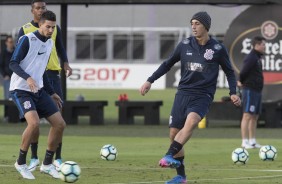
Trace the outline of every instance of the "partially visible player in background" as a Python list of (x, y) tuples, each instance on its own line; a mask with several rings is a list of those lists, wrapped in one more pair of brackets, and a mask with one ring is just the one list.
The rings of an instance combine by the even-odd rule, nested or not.
[(46, 72), (46, 68), (53, 46), (53, 42), (51, 38), (53, 32), (56, 26), (56, 15), (50, 11), (45, 11), (42, 15), (39, 22), (40, 29), (38, 30), (23, 36), (20, 38), (10, 62), (10, 68), (13, 72), (11, 79), (10, 90), (11, 96), (19, 111), (20, 118), (26, 118), (27, 126), (22, 135), (22, 141), (20, 147), (19, 157), (14, 165), (18, 172), (26, 179), (36, 179), (26, 165), (26, 157), (30, 144), (35, 132), (38, 132), (40, 118), (45, 117), (51, 125), (48, 137), (47, 146), (44, 160), (40, 168), (41, 172), (51, 175), (54, 178), (59, 178), (59, 174), (52, 162), (54, 154), (62, 137), (65, 126), (65, 123), (59, 110), (61, 107), (62, 100), (54, 91), (54, 90), (50, 84)]
[(187, 183), (184, 162), (184, 144), (191, 138), (193, 131), (200, 121), (206, 115), (213, 100), (216, 89), (217, 80), (220, 66), (226, 74), (229, 86), (231, 101), (237, 106), (239, 106), (241, 102), (239, 96), (236, 95), (236, 78), (230, 62), (228, 54), (225, 47), (217, 41), (209, 36), (208, 34), (211, 24), (211, 19), (207, 12), (198, 12), (190, 19), (193, 35), (179, 43), (169, 58), (162, 63), (159, 67), (147, 80), (141, 87), (140, 90), (141, 95), (145, 95), (150, 89), (152, 83), (169, 71), (174, 64), (180, 61), (181, 65), (181, 77), (175, 97), (169, 121), (171, 145), (163, 158), (159, 161), (159, 165), (162, 167), (176, 168), (177, 176), (171, 180), (166, 182), (168, 184)]
[[(54, 32), (52, 35), (52, 39), (55, 43), (53, 47), (52, 51), (47, 67), (47, 74), (48, 78), (56, 93), (63, 99), (63, 94), (61, 84), (60, 71), (61, 73), (61, 65), (62, 65), (67, 77), (72, 74), (72, 70), (69, 65), (67, 56), (63, 44), (62, 40), (62, 36), (60, 26), (56, 25)], [(38, 30), (39, 26), (38, 24), (41, 16), (43, 12), (47, 11), (45, 0), (33, 0), (31, 4), (31, 11), (33, 15), (33, 20), (30, 22), (24, 25), (20, 28), (18, 36), (19, 38), (24, 35), (34, 31)], [(34, 132), (34, 137), (31, 143), (31, 159), (29, 167), (30, 171), (34, 171), (40, 162), (37, 155), (38, 144), (39, 136), (40, 132)], [(62, 149), (62, 140), (61, 140), (57, 149), (56, 152), (54, 163), (57, 169), (59, 168), (62, 163), (61, 151)], [(60, 64), (60, 60), (61, 60), (62, 64)], [(59, 61), (58, 55), (60, 57)]]
[[(0, 71), (3, 77), (3, 83), (4, 99), (7, 100), (10, 98), (9, 93), (10, 80), (12, 73), (12, 72), (9, 67), (10, 60), (14, 51), (14, 41), (12, 37), (10, 35), (6, 37), (5, 41), (5, 45), (6, 47), (1, 51), (0, 62)], [(8, 106), (4, 106), (4, 117), (3, 121), (6, 122), (10, 121), (9, 120), (8, 117)]]
[(242, 69), (240, 72), (240, 78), (238, 82), (238, 87), (242, 87), (242, 97), (243, 115), (241, 125), (242, 147), (247, 149), (254, 148), (259, 148), (262, 146), (256, 142), (256, 134), (257, 122), (262, 109), (262, 97), (263, 81), (264, 81), (262, 69), (262, 63), (261, 58), (265, 51), (265, 37), (257, 36), (252, 39), (252, 46), (253, 48), (249, 54), (245, 57)]

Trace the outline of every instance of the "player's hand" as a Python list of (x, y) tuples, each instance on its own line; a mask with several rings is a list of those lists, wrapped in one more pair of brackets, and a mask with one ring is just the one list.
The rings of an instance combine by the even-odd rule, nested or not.
[(238, 87), (242, 87), (243, 86), (241, 82), (239, 81), (237, 81), (237, 85)]
[(7, 74), (4, 78), (4, 80), (10, 80), (10, 76), (8, 75)]
[(141, 86), (140, 90), (139, 90), (141, 95), (143, 96), (149, 91), (151, 87), (151, 83), (147, 81)]
[(239, 106), (241, 105), (241, 100), (239, 96), (235, 95), (231, 95), (231, 97), (230, 97), (232, 102), (233, 102), (234, 105)]
[(70, 67), (68, 62), (64, 62), (64, 69), (66, 77), (70, 77), (68, 76), (72, 75), (72, 68)]
[(62, 105), (63, 101), (61, 100), (60, 96), (55, 93), (52, 95), (51, 96), (57, 106), (60, 110), (62, 109)]
[(37, 93), (39, 89), (37, 85), (35, 80), (33, 80), (30, 76), (27, 80), (27, 83), (31, 91), (31, 92), (36, 93)]

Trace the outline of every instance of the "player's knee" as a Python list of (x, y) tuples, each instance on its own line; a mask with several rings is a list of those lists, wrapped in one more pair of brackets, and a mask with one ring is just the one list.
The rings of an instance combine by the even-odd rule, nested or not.
[(55, 122), (55, 127), (59, 130), (63, 131), (65, 129), (66, 125), (65, 121), (63, 119), (61, 120), (56, 123)]
[(29, 121), (28, 123), (28, 127), (34, 130), (34, 132), (39, 132), (39, 122), (35, 121)]

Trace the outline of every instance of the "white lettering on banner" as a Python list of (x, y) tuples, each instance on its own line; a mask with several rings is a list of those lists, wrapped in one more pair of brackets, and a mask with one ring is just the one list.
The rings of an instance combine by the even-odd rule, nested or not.
[[(103, 89), (101, 88), (108, 89), (139, 89), (141, 85), (145, 82), (150, 75), (157, 69), (159, 65), (147, 64), (148, 65), (140, 64), (102, 64), (76, 63), (72, 63), (71, 66), (73, 69), (73, 74), (67, 78), (67, 88), (88, 88)], [(162, 77), (153, 83), (152, 89), (165, 89), (165, 77)]]
[(243, 40), (242, 43), (242, 48), (241, 53), (245, 54), (249, 54), (252, 48), (251, 41), (251, 39), (247, 38)]
[[(266, 45), (265, 53), (265, 55), (262, 59), (263, 70), (268, 71), (281, 71), (282, 65), (282, 57), (281, 59), (282, 53), (282, 40), (279, 40), (279, 42), (271, 43), (273, 42), (266, 42), (265, 47)], [(242, 48), (241, 53), (248, 54), (251, 50), (252, 49), (251, 44), (251, 39), (249, 38), (245, 38), (242, 42)]]

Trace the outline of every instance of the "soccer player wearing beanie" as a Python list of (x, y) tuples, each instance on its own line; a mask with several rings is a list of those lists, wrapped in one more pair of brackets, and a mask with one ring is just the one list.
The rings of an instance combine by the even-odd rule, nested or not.
[(167, 168), (176, 168), (177, 176), (166, 182), (168, 184), (187, 183), (187, 178), (185, 173), (184, 160), (184, 145), (191, 138), (193, 131), (204, 116), (206, 115), (213, 100), (216, 89), (217, 79), (220, 66), (226, 74), (229, 86), (231, 101), (238, 107), (241, 103), (240, 97), (236, 95), (236, 79), (226, 48), (219, 42), (208, 35), (211, 25), (211, 19), (207, 12), (198, 12), (190, 20), (193, 36), (185, 39), (180, 42), (172, 53), (147, 80), (141, 87), (140, 90), (141, 95), (145, 95), (150, 90), (152, 83), (165, 74), (166, 74), (175, 63), (180, 62), (181, 66), (181, 77), (175, 97), (169, 121), (170, 135), (171, 144), (165, 156), (159, 161), (159, 166)]

